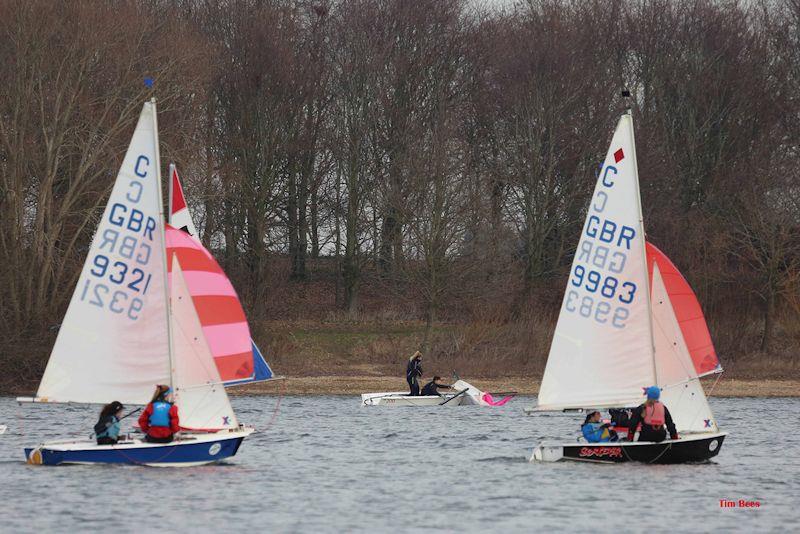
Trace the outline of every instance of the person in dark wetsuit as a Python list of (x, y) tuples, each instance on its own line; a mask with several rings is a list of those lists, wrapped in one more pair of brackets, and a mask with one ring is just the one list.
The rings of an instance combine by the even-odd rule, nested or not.
[(643, 442), (660, 442), (666, 439), (668, 430), (670, 439), (677, 440), (678, 435), (670, 413), (666, 406), (659, 401), (660, 395), (660, 389), (656, 386), (652, 386), (647, 389), (647, 401), (633, 410), (628, 429), (628, 440), (632, 441), (637, 428), (641, 422), (638, 441)]
[(434, 376), (433, 379), (424, 386), (421, 392), (421, 396), (434, 396), (439, 395), (438, 388), (442, 388), (451, 389), (452, 386), (445, 384), (441, 384), (437, 382), (441, 380), (441, 376)]
[(420, 396), (419, 378), (422, 376), (423, 371), (421, 366), (422, 362), (422, 355), (418, 350), (409, 360), (407, 367), (407, 373), (406, 377), (409, 385), (411, 396)]

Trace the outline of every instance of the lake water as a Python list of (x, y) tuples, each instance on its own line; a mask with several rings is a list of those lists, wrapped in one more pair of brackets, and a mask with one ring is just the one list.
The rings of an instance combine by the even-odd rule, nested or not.
[[(0, 422), (9, 428), (0, 438), (0, 509), (3, 532), (114, 530), (118, 532), (165, 531), (342, 532), (404, 532), (438, 529), (448, 532), (528, 532), (545, 529), (591, 531), (732, 531), (781, 532), (797, 528), (797, 502), (800, 495), (800, 433), (796, 431), (800, 399), (710, 399), (721, 428), (731, 433), (713, 464), (672, 466), (527, 463), (533, 446), (541, 440), (575, 435), (581, 415), (549, 414), (525, 415), (521, 409), (534, 399), (518, 398), (502, 408), (460, 407), (431, 408), (361, 407), (358, 398), (333, 396), (283, 397), (278, 417), (269, 425), (278, 397), (239, 396), (231, 399), (241, 421), (265, 429), (245, 440), (237, 456), (225, 465), (172, 469), (125, 466), (27, 466), (23, 461), (23, 447), (43, 440), (88, 435), (95, 420), (95, 408), (33, 405), (18, 406), (11, 398), (0, 398)], [(721, 508), (720, 499), (761, 501), (759, 509)]]

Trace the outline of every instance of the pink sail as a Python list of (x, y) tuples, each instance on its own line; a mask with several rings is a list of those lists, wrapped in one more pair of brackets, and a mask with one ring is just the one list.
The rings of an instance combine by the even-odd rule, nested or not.
[[(245, 314), (234, 288), (217, 262), (201, 243), (184, 231), (166, 224), (167, 255), (171, 258), (173, 253), (177, 256), (183, 271), (183, 274), (217, 367), (223, 382), (237, 381), (252, 378), (254, 374), (253, 355), (250, 333)], [(171, 268), (172, 262), (167, 265)]]
[(653, 263), (657, 263), (672, 306), (697, 374), (701, 376), (721, 369), (701, 307), (693, 291), (678, 269), (664, 253), (651, 243), (647, 241), (646, 246), (648, 269), (652, 287)]

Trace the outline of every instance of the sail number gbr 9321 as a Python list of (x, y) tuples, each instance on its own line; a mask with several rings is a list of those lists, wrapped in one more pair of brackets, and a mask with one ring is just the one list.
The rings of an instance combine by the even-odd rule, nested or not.
[(610, 190), (614, 186), (617, 167), (607, 165), (594, 195), (573, 264), (563, 306), (566, 311), (577, 314), (601, 324), (609, 324), (616, 328), (624, 328), (630, 313), (630, 307), (637, 295), (637, 285), (634, 281), (626, 279), (626, 267), (637, 232), (632, 226), (621, 224), (611, 219), (606, 213)]
[(94, 240), (87, 266), (88, 274), (79, 293), (80, 300), (134, 320), (138, 318), (144, 306), (144, 297), (147, 293), (153, 276), (151, 262), (159, 260), (158, 254), (153, 254), (156, 219), (137, 208), (144, 197), (151, 196), (145, 193), (146, 182), (151, 166), (150, 157), (139, 155), (134, 164), (134, 178), (129, 183), (126, 191), (119, 195), (113, 194)]

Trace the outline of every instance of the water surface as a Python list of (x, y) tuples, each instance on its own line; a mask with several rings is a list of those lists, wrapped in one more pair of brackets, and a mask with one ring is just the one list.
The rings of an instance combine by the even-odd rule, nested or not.
[[(525, 415), (521, 409), (534, 400), (518, 398), (501, 408), (461, 407), (427, 408), (361, 407), (356, 396), (283, 397), (278, 417), (270, 424), (277, 397), (241, 396), (231, 399), (241, 421), (265, 429), (245, 440), (237, 456), (224, 465), (174, 469), (127, 466), (26, 466), (21, 448), (49, 439), (88, 435), (95, 420), (95, 408), (36, 405), (19, 406), (10, 398), (0, 398), (0, 423), (10, 427), (0, 438), (0, 507), (4, 531), (83, 531), (100, 528), (122, 532), (149, 530), (206, 532), (232, 529), (259, 532), (400, 532), (439, 529), (448, 532), (529, 532), (542, 529), (573, 530), (654, 530), (658, 532), (756, 530), (760, 532), (793, 530), (797, 520), (795, 509), (800, 491), (800, 436), (795, 430), (800, 399), (710, 399), (721, 427), (730, 433), (716, 461), (701, 465), (666, 466), (527, 463), (533, 446), (541, 440), (576, 435), (580, 415), (550, 414)], [(761, 501), (758, 509), (720, 508), (720, 499)]]

